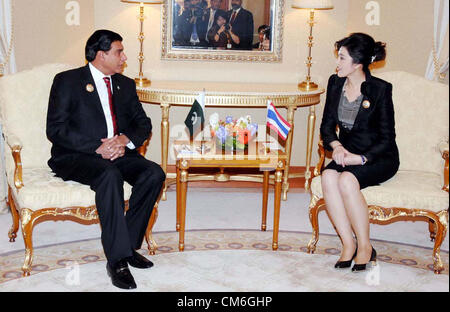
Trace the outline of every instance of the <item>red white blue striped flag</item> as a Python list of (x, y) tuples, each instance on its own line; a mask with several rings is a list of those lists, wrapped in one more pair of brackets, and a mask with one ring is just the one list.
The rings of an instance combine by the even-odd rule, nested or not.
[(291, 126), (278, 112), (272, 102), (273, 101), (268, 100), (267, 111), (267, 126), (277, 132), (279, 136), (285, 140), (286, 140), (289, 132), (291, 128)]

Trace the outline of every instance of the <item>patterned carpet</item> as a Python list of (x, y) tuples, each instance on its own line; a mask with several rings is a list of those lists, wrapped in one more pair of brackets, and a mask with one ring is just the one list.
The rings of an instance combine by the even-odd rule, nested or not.
[[(276, 253), (271, 250), (272, 231), (264, 232), (253, 230), (195, 230), (186, 232), (184, 253), (178, 253), (178, 232), (163, 232), (155, 233), (154, 237), (158, 245), (157, 254), (149, 257), (155, 262), (155, 269), (158, 263), (157, 259), (172, 258), (176, 261), (185, 256), (199, 255), (208, 256), (208, 252), (221, 251), (229, 251), (221, 254), (240, 254), (246, 251), (248, 255), (256, 254), (268, 257), (272, 262), (287, 255), (291, 261), (296, 261), (297, 265), (302, 263), (314, 265), (314, 261), (322, 264), (325, 260), (326, 266), (332, 267), (340, 252), (338, 236), (321, 234), (316, 251), (313, 255), (306, 254), (306, 246), (311, 236), (311, 233), (299, 232), (279, 231), (279, 249)], [(21, 268), (24, 255), (23, 250), (0, 254), (0, 289), (5, 290), (10, 290), (18, 287), (28, 279), (33, 280), (39, 284), (40, 275), (46, 281), (50, 272), (63, 269), (67, 275), (67, 267), (76, 262), (82, 268), (94, 263), (99, 264), (98, 269), (106, 276), (104, 269), (105, 259), (99, 238), (54, 245), (41, 246), (35, 249), (33, 269), (30, 277), (22, 278)], [(425, 276), (432, 282), (445, 278), (447, 291), (448, 287), (449, 260), (448, 252), (441, 252), (441, 257), (446, 269), (439, 276), (432, 273), (433, 268), (430, 248), (383, 241), (373, 240), (373, 246), (377, 251), (380, 268), (390, 263), (390, 269), (399, 273), (408, 267), (408, 271), (421, 276)], [(165, 289), (167, 291), (183, 291), (182, 286), (177, 286), (182, 288)], [(315, 289), (321, 291), (336, 290), (332, 287)], [(406, 291), (416, 291), (412, 284), (410, 288), (402, 289)], [(243, 290), (261, 290), (256, 286), (248, 286), (253, 288)], [(210, 270), (214, 264), (202, 264)], [(292, 291), (304, 290), (293, 285)], [(88, 287), (82, 291), (96, 290)], [(141, 253), (145, 254), (146, 250), (141, 248)], [(312, 273), (316, 268), (310, 267)], [(389, 291), (393, 289), (385, 289), (381, 291)], [(253, 269), (245, 268), (247, 272)], [(237, 290), (231, 286), (231, 290)], [(40, 288), (31, 288), (37, 290)]]

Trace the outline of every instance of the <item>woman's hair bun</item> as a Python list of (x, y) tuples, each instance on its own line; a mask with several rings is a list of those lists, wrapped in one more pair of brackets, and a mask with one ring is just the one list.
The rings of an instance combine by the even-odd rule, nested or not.
[(386, 56), (386, 44), (382, 42), (378, 41), (379, 42), (375, 42), (374, 46), (374, 50), (372, 63), (376, 61), (381, 61), (385, 60)]

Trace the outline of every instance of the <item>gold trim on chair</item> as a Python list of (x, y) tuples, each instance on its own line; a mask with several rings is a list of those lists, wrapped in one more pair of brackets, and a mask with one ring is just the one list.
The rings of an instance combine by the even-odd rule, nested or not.
[[(32, 269), (33, 255), (33, 248), (32, 235), (34, 226), (44, 221), (52, 220), (55, 221), (64, 221), (68, 220), (83, 224), (91, 224), (100, 223), (95, 205), (84, 207), (79, 206), (60, 208), (45, 208), (37, 210), (32, 210), (25, 207), (18, 207), (18, 202), (14, 197), (14, 193), (10, 185), (8, 187), (8, 203), (11, 209), (12, 217), (12, 225), (8, 234), (10, 241), (14, 243), (20, 223), (25, 246), (25, 257), (23, 267), (22, 265), (23, 276), (29, 276)], [(24, 185), (22, 177), (22, 166), (20, 153), (22, 148), (19, 144), (11, 147), (13, 158), (15, 163), (14, 180), (14, 185), (18, 192)], [(148, 247), (149, 254), (154, 255), (157, 247), (156, 243), (152, 235), (152, 229), (157, 219), (158, 213), (158, 209), (159, 197), (154, 207), (146, 230), (145, 237)], [(141, 155), (145, 156), (150, 137), (144, 143), (138, 150)], [(125, 211), (128, 211), (128, 201), (125, 201)]]
[(449, 153), (448, 149), (442, 153), (442, 157), (443, 157), (445, 161), (444, 170), (444, 184), (442, 189), (448, 192), (449, 192)]
[[(440, 255), (440, 248), (448, 230), (448, 210), (443, 210), (436, 213), (428, 210), (393, 207), (387, 208), (368, 204), (369, 214), (369, 221), (372, 223), (383, 225), (399, 221), (423, 221), (425, 217), (429, 224), (430, 238), (435, 241), (432, 255), (433, 259), (433, 266), (435, 274), (440, 274), (444, 268)], [(318, 213), (326, 208), (325, 200), (312, 193), (309, 208), (309, 212), (310, 222), (312, 226), (312, 237), (307, 245), (308, 253), (314, 253), (319, 237)], [(320, 158), (315, 170), (315, 174), (320, 175), (323, 168), (325, 156), (325, 151), (322, 140), (319, 141), (319, 152)], [(443, 156), (446, 161), (444, 170), (446, 175), (445, 181), (447, 188), (443, 187), (448, 193), (448, 151), (444, 151)]]

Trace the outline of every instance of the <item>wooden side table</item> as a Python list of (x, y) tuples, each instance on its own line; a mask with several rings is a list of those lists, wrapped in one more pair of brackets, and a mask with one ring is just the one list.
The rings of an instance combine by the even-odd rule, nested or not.
[[(272, 250), (278, 250), (278, 240), (280, 208), (282, 190), (283, 174), (286, 167), (286, 153), (279, 151), (271, 151), (267, 152), (265, 146), (258, 143), (254, 144), (256, 148), (250, 148), (250, 151), (245, 151), (233, 153), (224, 153), (220, 150), (216, 151), (214, 143), (210, 143), (211, 147), (209, 152), (188, 154), (180, 152), (180, 147), (184, 144), (174, 144), (175, 154), (177, 156), (176, 167), (177, 222), (176, 227), (179, 232), (179, 251), (184, 251), (187, 187), (190, 168), (217, 168), (219, 171), (216, 181), (227, 181), (229, 180), (223, 172), (225, 168), (259, 168), (263, 173), (263, 184), (262, 219), (261, 230), (266, 231), (266, 226), (269, 183), (269, 175), (270, 171), (275, 171), (274, 188), (274, 210), (273, 235)], [(189, 142), (183, 146), (189, 146), (195, 150), (200, 148), (197, 146), (189, 145)]]
[[(206, 81), (200, 82), (194, 81), (152, 81), (152, 85), (148, 87), (138, 87), (137, 91), (140, 101), (146, 104), (157, 105), (161, 106), (161, 165), (167, 177), (162, 199), (166, 201), (166, 188), (175, 181), (175, 174), (167, 173), (169, 142), (169, 130), (170, 126), (169, 117), (171, 107), (186, 106), (191, 106), (201, 90), (205, 90), (205, 104), (207, 108), (223, 107), (232, 108), (266, 109), (268, 99), (278, 108), (283, 108), (287, 110), (286, 119), (292, 126), (285, 144), (286, 156), (286, 167), (283, 174), (282, 193), (282, 199), (287, 201), (287, 193), (289, 189), (289, 178), (305, 177), (305, 189), (308, 190), (311, 177), (310, 169), (316, 117), (315, 106), (319, 104), (321, 94), (326, 91), (322, 88), (308, 92), (299, 91), (297, 84), (255, 83), (214, 82)], [(294, 116), (297, 109), (306, 109), (310, 109), (305, 125), (306, 143), (305, 150), (306, 154), (305, 173), (289, 173), (291, 155), (294, 132)], [(262, 182), (261, 177), (247, 176), (242, 175), (241, 180), (257, 182)], [(202, 180), (198, 174), (195, 179)]]

